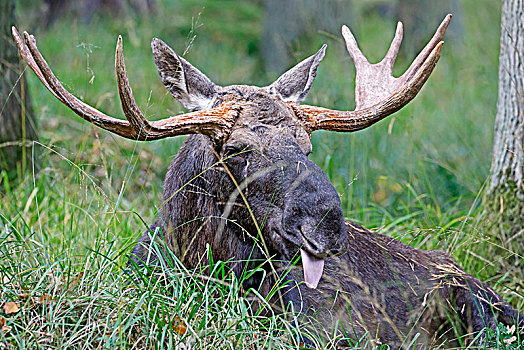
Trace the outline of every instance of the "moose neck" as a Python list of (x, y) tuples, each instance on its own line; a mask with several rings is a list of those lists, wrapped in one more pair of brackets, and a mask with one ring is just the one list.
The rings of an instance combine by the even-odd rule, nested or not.
[[(263, 259), (261, 252), (253, 249), (254, 244), (248, 235), (256, 236), (256, 232), (251, 232), (253, 228), (241, 228), (234, 222), (235, 208), (228, 217), (224, 217), (224, 209), (232, 191), (230, 187), (222, 184), (228, 183), (227, 174), (218, 163), (219, 160), (211, 142), (206, 136), (198, 135), (192, 135), (186, 141), (172, 162), (167, 173), (164, 184), (163, 201), (157, 221), (157, 225), (162, 227), (166, 235), (168, 248), (189, 268), (204, 266), (208, 263), (208, 245), (211, 250), (214, 261), (232, 261), (231, 267), (238, 277), (245, 268), (245, 261), (250, 260)], [(231, 252), (236, 253), (232, 257)]]

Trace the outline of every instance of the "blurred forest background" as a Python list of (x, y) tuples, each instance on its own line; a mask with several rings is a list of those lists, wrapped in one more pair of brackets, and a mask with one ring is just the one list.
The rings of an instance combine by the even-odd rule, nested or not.
[[(453, 13), (452, 23), (446, 34), (443, 55), (435, 71), (417, 98), (401, 111), (368, 129), (352, 134), (319, 131), (312, 135), (313, 152), (310, 157), (327, 173), (341, 197), (346, 217), (371, 228), (379, 228), (416, 248), (448, 250), (470, 273), (492, 284), (509, 299), (522, 306), (523, 283), (510, 272), (506, 258), (513, 253), (504, 249), (504, 243), (495, 243), (502, 249), (495, 255), (488, 247), (493, 237), (481, 230), (475, 218), (490, 169), (497, 96), (497, 81), (500, 34), (500, 2), (490, 0), (372, 0), (368, 1), (344, 0), (250, 0), (246, 1), (178, 0), (80, 0), (18, 0), (16, 4), (16, 26), (35, 35), (41, 51), (65, 86), (86, 102), (113, 116), (122, 116), (114, 75), (114, 51), (117, 35), (122, 34), (129, 79), (138, 104), (149, 120), (174, 115), (183, 111), (161, 84), (150, 50), (151, 38), (159, 37), (220, 85), (237, 84), (268, 85), (289, 67), (315, 52), (325, 42), (329, 46), (306, 103), (339, 109), (354, 109), (354, 68), (342, 40), (340, 25), (348, 24), (370, 62), (381, 60), (393, 36), (397, 19), (404, 22), (404, 38), (394, 71), (397, 76), (403, 72), (433, 34), (445, 14)], [(39, 227), (48, 242), (64, 252), (79, 254), (102, 232), (110, 231), (117, 247), (125, 250), (154, 219), (155, 207), (161, 200), (162, 182), (169, 163), (185, 137), (149, 143), (131, 142), (102, 131), (79, 118), (54, 99), (29, 69), (23, 66), (31, 100), (34, 125), (40, 139), (26, 151), (30, 155), (27, 165), (17, 167), (20, 189), (13, 191), (13, 169), (1, 169), (0, 187), (6, 195), (2, 201), (3, 219), (24, 228)], [(2, 32), (12, 47), (13, 43), (8, 33)], [(20, 169), (30, 169), (26, 177)]]
[[(315, 52), (324, 43), (328, 43), (328, 52), (306, 103), (341, 109), (352, 109), (354, 105), (354, 70), (340, 35), (340, 24), (347, 24), (354, 32), (361, 46), (371, 61), (378, 61), (385, 52), (393, 35), (396, 21), (403, 20), (405, 29), (402, 51), (396, 65), (396, 74), (402, 73), (432, 34), (446, 13), (453, 12), (452, 26), (446, 35), (445, 51), (439, 66), (420, 96), (404, 110), (373, 128), (354, 134), (316, 133), (314, 137), (315, 149), (312, 157), (328, 173), (343, 197), (347, 212), (368, 206), (371, 201), (389, 208), (408, 192), (401, 188), (408, 183), (417, 194), (430, 194), (443, 204), (459, 196), (466, 196), (470, 204), (488, 177), (496, 102), (500, 11), (498, 2), (425, 1), (431, 6), (422, 6), (423, 1), (288, 1), (148, 1), (142, 0), (68, 1), (64, 0), (22, 1), (18, 5), (18, 27), (34, 33), (44, 54), (65, 84), (88, 102), (114, 115), (121, 115), (114, 79), (113, 53), (117, 35), (122, 34), (131, 82), (138, 101), (151, 119), (181, 112), (181, 107), (171, 98), (158, 79), (149, 45), (152, 37), (160, 37), (220, 85), (237, 83), (267, 85), (290, 66)], [(99, 132), (55, 102), (31, 73), (27, 75), (43, 143), (76, 151), (70, 135), (77, 130), (82, 135)], [(155, 178), (148, 178), (145, 187), (161, 183), (167, 164), (181, 142), (182, 138), (149, 144), (127, 144), (130, 151), (138, 147), (154, 161)], [(102, 152), (115, 151), (109, 139), (102, 146)], [(101, 161), (99, 157), (90, 159), (95, 165)], [(150, 167), (142, 160), (138, 167)]]

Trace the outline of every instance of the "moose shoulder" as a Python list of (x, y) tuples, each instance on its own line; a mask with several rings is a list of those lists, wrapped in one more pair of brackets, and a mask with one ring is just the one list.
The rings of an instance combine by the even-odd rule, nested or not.
[(151, 122), (145, 119), (136, 104), (129, 85), (123, 58), (121, 37), (117, 42), (116, 59), (117, 83), (126, 121), (108, 116), (84, 103), (68, 92), (55, 77), (37, 48), (34, 37), (24, 32), (24, 40), (14, 27), (13, 34), (23, 58), (54, 96), (84, 119), (100, 127), (132, 140), (151, 140), (191, 133), (170, 166), (164, 183), (163, 204), (156, 221), (133, 250), (133, 261), (138, 264), (153, 263), (160, 258), (150, 251), (151, 237), (157, 234), (187, 267), (194, 268), (207, 260), (207, 246), (211, 247), (215, 259), (236, 262), (230, 266), (238, 274), (265, 261), (263, 265), (271, 277), (262, 281), (257, 275), (245, 282), (247, 287), (261, 288), (262, 293), (280, 282), (283, 275), (288, 283), (282, 300), (307, 314), (313, 315), (326, 327), (340, 324), (362, 336), (398, 347), (407, 347), (413, 338), (422, 347), (445, 342), (457, 336), (448, 330), (452, 327), (459, 332), (480, 331), (486, 327), (495, 328), (499, 322), (510, 324), (518, 321), (519, 314), (486, 285), (466, 273), (444, 252), (418, 250), (344, 220), (340, 199), (326, 174), (307, 157), (311, 150), (310, 133), (320, 129), (344, 132), (356, 131), (368, 127), (403, 107), (416, 96), (436, 65), (442, 50), (442, 37), (451, 18), (448, 14), (427, 45), (404, 74), (398, 78), (392, 77), (392, 69), (402, 37), (401, 23), (384, 61), (371, 66), (360, 51), (348, 27), (342, 29), (348, 50), (357, 68), (355, 111), (339, 111), (301, 104), (311, 87), (319, 65), (325, 53), (325, 46), (284, 74), (268, 87), (238, 85), (223, 87), (216, 85), (159, 39), (152, 40), (153, 55), (163, 83), (170, 92), (190, 113)]

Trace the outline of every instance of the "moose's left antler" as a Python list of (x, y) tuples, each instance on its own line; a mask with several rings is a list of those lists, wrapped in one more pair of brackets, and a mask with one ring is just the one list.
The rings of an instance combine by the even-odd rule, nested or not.
[(402, 23), (398, 23), (395, 36), (387, 53), (383, 60), (376, 64), (370, 64), (360, 50), (354, 37), (351, 32), (346, 26), (342, 26), (342, 33), (346, 42), (347, 49), (356, 67), (356, 86), (355, 91), (356, 109), (352, 111), (344, 111), (332, 110), (314, 106), (302, 105), (293, 105), (294, 110), (304, 121), (310, 131), (323, 129), (332, 131), (349, 132), (360, 130), (368, 127), (402, 108), (415, 97), (429, 77), (441, 55), (443, 43), (441, 40), (452, 17), (449, 13), (442, 22), (431, 40), (416, 58), (404, 74), (397, 78), (393, 77), (392, 72), (393, 67), (403, 35)]

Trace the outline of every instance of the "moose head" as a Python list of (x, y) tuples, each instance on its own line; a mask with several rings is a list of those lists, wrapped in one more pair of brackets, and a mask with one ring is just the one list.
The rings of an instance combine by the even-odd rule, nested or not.
[[(172, 246), (187, 240), (186, 252), (198, 251), (200, 242), (211, 243), (228, 259), (245, 251), (247, 246), (259, 245), (260, 255), (291, 261), (300, 253), (306, 284), (315, 289), (322, 275), (325, 257), (340, 255), (345, 251), (348, 239), (339, 197), (326, 174), (307, 157), (312, 149), (310, 134), (320, 129), (342, 132), (352, 132), (366, 128), (402, 108), (415, 97), (429, 77), (441, 55), (443, 35), (452, 15), (447, 15), (430, 41), (403, 75), (397, 78), (393, 77), (392, 70), (402, 38), (402, 23), (398, 24), (395, 36), (385, 57), (380, 63), (370, 64), (359, 49), (354, 37), (346, 25), (341, 29), (348, 51), (356, 67), (356, 110), (341, 111), (299, 104), (306, 98), (325, 52), (326, 46), (285, 73), (269, 86), (261, 87), (241, 85), (219, 87), (159, 39), (152, 39), (153, 56), (163, 83), (173, 97), (191, 112), (155, 121), (147, 121), (136, 104), (128, 81), (123, 55), (122, 37), (118, 37), (115, 62), (118, 91), (126, 120), (111, 117), (86, 104), (67, 91), (57, 79), (37, 48), (35, 38), (24, 31), (23, 36), (13, 27), (12, 32), (23, 58), (54, 96), (78, 115), (97, 126), (132, 140), (149, 141), (186, 134), (198, 134), (189, 138), (171, 165), (164, 186), (165, 209), (159, 222), (177, 232), (170, 239)], [(206, 171), (208, 195), (180, 195), (180, 189), (187, 185), (179, 179)], [(182, 236), (180, 226), (191, 219), (190, 215), (214, 218), (205, 222), (205, 238), (193, 244), (194, 238)]]

